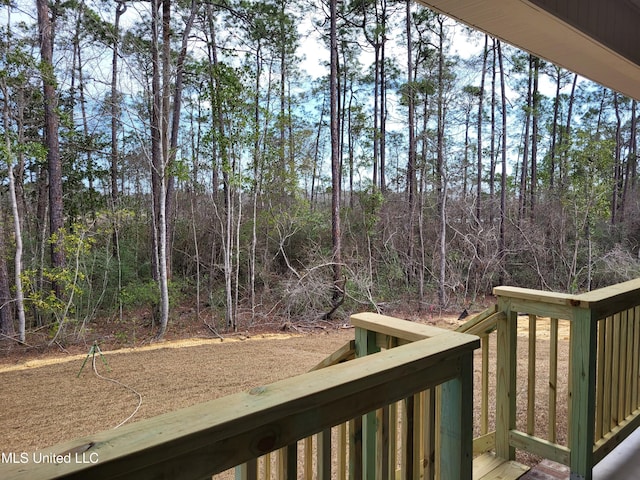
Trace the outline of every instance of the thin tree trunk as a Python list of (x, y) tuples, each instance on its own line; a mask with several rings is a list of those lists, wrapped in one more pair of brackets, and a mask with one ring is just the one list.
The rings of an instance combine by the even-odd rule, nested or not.
[(407, 275), (409, 280), (414, 274), (414, 237), (416, 206), (416, 191), (417, 187), (416, 176), (416, 155), (415, 132), (415, 102), (413, 74), (414, 64), (413, 66), (412, 48), (411, 7), (413, 3), (412, 0), (407, 0), (406, 5), (406, 24), (407, 46), (407, 81), (408, 89), (407, 93), (408, 111), (408, 153), (407, 176), (408, 206), (409, 221), (408, 256)]
[(380, 76), (379, 71), (379, 46), (376, 41), (374, 48), (374, 61), (373, 65), (374, 69), (374, 82), (373, 131), (373, 172), (372, 183), (374, 192), (378, 186), (380, 149), (379, 138), (380, 138), (379, 127), (379, 91)]
[[(120, 20), (127, 8), (126, 3), (122, 0), (117, 0), (117, 4), (115, 12), (114, 31), (112, 65), (111, 90), (111, 156), (110, 169), (111, 191), (111, 200), (113, 208), (116, 208), (119, 199), (118, 182), (118, 165), (119, 161), (118, 132), (120, 109), (119, 93), (117, 88), (118, 84), (118, 65), (119, 51), (120, 29)], [(117, 245), (114, 241), (114, 247)]]
[(382, 11), (381, 13), (382, 23), (381, 27), (382, 31), (380, 43), (379, 79), (380, 99), (379, 111), (380, 115), (380, 139), (379, 137), (380, 148), (379, 152), (380, 158), (380, 188), (382, 193), (385, 194), (387, 189), (386, 174), (386, 85), (386, 77), (385, 58), (386, 52), (385, 48), (386, 44), (386, 0), (382, 0)]
[(502, 118), (502, 147), (501, 152), (502, 156), (501, 161), (502, 166), (501, 173), (501, 189), (500, 212), (500, 228), (499, 251), (499, 256), (502, 267), (500, 277), (500, 284), (504, 283), (503, 273), (505, 269), (505, 259), (506, 255), (505, 240), (506, 208), (506, 190), (507, 162), (506, 158), (507, 154), (507, 117), (506, 100), (505, 79), (501, 43), (499, 40), (497, 44), (500, 73), (501, 96)]
[(538, 128), (540, 112), (539, 75), (540, 59), (534, 56), (533, 63), (534, 67), (532, 105), (533, 109), (532, 114), (532, 128), (531, 151), (531, 179), (530, 194), (531, 198), (530, 203), (530, 214), (532, 219), (535, 218), (537, 201), (537, 172), (538, 166), (537, 157), (538, 135)]
[(485, 35), (485, 39), (483, 59), (480, 88), (478, 103), (477, 134), (477, 181), (476, 190), (476, 221), (479, 226), (481, 224), (482, 184), (482, 176), (483, 152), (482, 135), (483, 113), (483, 106), (485, 82), (488, 52), (488, 35)]
[(567, 166), (568, 152), (570, 139), (573, 107), (575, 99), (575, 92), (577, 83), (578, 75), (574, 73), (574, 77), (568, 105), (566, 125), (564, 132), (560, 137), (560, 157), (559, 176), (561, 191), (563, 194), (568, 185), (568, 178), (567, 180), (568, 170)]
[[(5, 237), (4, 215), (0, 206), (0, 299), (0, 334), (10, 337), (14, 335), (14, 327), (12, 317), (11, 298), (11, 294), (9, 282), (9, 276), (6, 259), (7, 257)], [(24, 343), (25, 339), (25, 334), (24, 313), (21, 322), (18, 323), (18, 341)]]
[[(164, 53), (168, 58), (164, 60), (164, 67), (169, 71), (164, 73), (164, 81), (169, 82), (164, 87), (165, 91), (162, 101), (167, 103), (163, 105), (167, 123), (169, 119), (169, 110), (171, 106), (171, 127), (167, 126), (166, 136), (170, 132), (168, 148), (164, 155), (167, 166), (165, 170), (170, 172), (173, 168), (178, 148), (178, 137), (182, 105), (182, 99), (184, 72), (184, 67), (190, 34), (200, 3), (193, 0), (191, 2), (189, 16), (186, 21), (182, 35), (181, 48), (177, 58), (173, 83), (174, 87), (173, 102), (168, 101), (171, 89), (170, 64), (171, 53), (170, 44), (170, 29), (168, 21), (170, 21), (170, 0), (164, 0), (166, 4), (163, 15), (163, 34), (165, 38)], [(169, 217), (167, 221), (167, 237), (166, 241), (168, 246), (172, 245), (173, 233), (173, 214), (175, 199), (175, 176), (171, 173), (167, 178), (166, 212)], [(170, 280), (172, 276), (172, 250), (167, 248), (167, 275)]]
[(637, 120), (636, 116), (637, 102), (634, 98), (631, 104), (631, 110), (630, 133), (628, 159), (626, 163), (621, 204), (621, 215), (623, 215), (626, 210), (630, 195), (635, 189), (637, 162), (637, 142), (636, 138), (637, 134)]
[[(18, 322), (18, 341), (25, 343), (25, 336), (26, 324), (24, 308), (24, 296), (22, 282), (22, 263), (23, 249), (21, 220), (16, 192), (16, 184), (14, 174), (13, 151), (10, 137), (8, 91), (4, 78), (0, 82), (5, 100), (3, 111), (3, 120), (5, 132), (5, 152), (7, 159), (10, 201), (13, 216), (15, 249), (14, 264), (14, 286), (16, 298), (16, 310)], [(0, 290), (2, 294), (0, 309), (0, 332), (5, 334), (10, 333), (6, 326), (11, 324), (11, 309), (9, 305), (10, 294), (5, 256), (4, 228), (0, 233), (0, 250), (3, 254), (0, 262), (1, 283)]]
[(560, 106), (560, 97), (562, 73), (561, 67), (554, 66), (555, 71), (557, 76), (556, 81), (556, 91), (554, 101), (552, 126), (551, 141), (551, 145), (549, 159), (549, 187), (552, 193), (554, 191), (556, 170), (556, 153), (558, 121)]
[(496, 158), (496, 129), (495, 125), (496, 109), (496, 40), (493, 39), (492, 74), (491, 97), (491, 128), (490, 151), (489, 193), (489, 222), (492, 227), (494, 223), (495, 209), (495, 180)]
[(618, 218), (619, 199), (622, 170), (621, 159), (622, 142), (621, 137), (621, 119), (618, 95), (615, 91), (613, 94), (614, 100), (614, 110), (616, 119), (614, 164), (613, 181), (611, 196), (611, 216), (610, 221), (613, 226), (619, 219)]
[(341, 285), (342, 267), (341, 233), (340, 214), (340, 180), (341, 176), (340, 167), (339, 122), (338, 99), (338, 56), (337, 33), (337, 0), (330, 0), (330, 125), (331, 147), (332, 183), (332, 219), (333, 269), (333, 307), (326, 317), (330, 318), (344, 298), (344, 291)]
[(527, 107), (525, 113), (525, 129), (523, 141), (523, 145), (522, 162), (520, 182), (519, 201), (519, 222), (524, 218), (526, 209), (527, 188), (528, 170), (528, 165), (530, 138), (531, 112), (533, 103), (532, 96), (533, 71), (532, 66), (532, 55), (528, 56), (529, 61), (527, 95)]
[[(260, 85), (262, 73), (261, 43), (258, 42), (255, 58), (256, 77), (254, 86), (255, 90), (254, 95), (254, 116), (253, 169), (253, 182), (252, 217), (251, 245), (250, 250), (249, 268), (250, 272), (249, 284), (251, 307), (251, 323), (255, 322), (256, 310), (256, 276), (257, 254), (257, 236), (258, 200), (262, 187), (261, 175), (262, 176), (260, 132)], [(313, 199), (312, 193), (311, 206)]]
[(447, 225), (446, 216), (446, 200), (447, 192), (444, 168), (444, 130), (445, 124), (444, 89), (444, 31), (443, 27), (444, 21), (443, 17), (438, 16), (439, 29), (438, 58), (438, 103), (437, 108), (438, 112), (437, 129), (437, 175), (436, 179), (438, 202), (438, 209), (440, 220), (440, 257), (439, 280), (438, 298), (440, 307), (444, 308), (447, 302), (446, 289), (446, 229)]

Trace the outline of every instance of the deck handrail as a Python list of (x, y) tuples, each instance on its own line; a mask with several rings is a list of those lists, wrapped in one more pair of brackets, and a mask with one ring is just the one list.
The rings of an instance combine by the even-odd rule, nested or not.
[[(471, 410), (467, 409), (461, 417), (456, 406), (461, 393), (452, 381), (435, 388), (430, 388), (357, 418), (336, 426), (332, 435), (336, 441), (332, 447), (333, 474), (329, 477), (322, 476), (328, 468), (314, 451), (314, 446), (319, 450), (328, 448), (323, 444), (331, 437), (330, 432), (325, 432), (317, 438), (307, 437), (302, 441), (298, 478), (328, 478), (342, 480), (349, 478), (387, 478), (410, 479), (459, 478), (459, 454), (450, 455), (451, 449), (440, 434), (441, 425), (465, 431), (470, 448), (472, 444), (471, 419)], [(435, 341), (442, 336), (451, 335), (451, 330), (413, 322), (371, 312), (353, 314), (350, 318), (356, 337), (313, 368), (319, 369), (411, 343), (431, 339)], [(266, 455), (251, 464), (246, 464), (236, 467), (236, 479), (245, 479), (250, 471), (255, 474), (250, 478), (285, 478), (284, 465), (288, 453), (283, 449), (274, 454)], [(441, 408), (436, 406), (438, 395), (446, 398)], [(464, 405), (469, 405), (473, 397), (465, 395)], [(468, 461), (472, 456), (472, 449), (464, 454)], [(318, 471), (313, 475), (314, 467)]]
[[(496, 322), (497, 353), (496, 420), (495, 447), (497, 455), (509, 459), (515, 458), (515, 448), (526, 451), (569, 465), (573, 478), (591, 479), (593, 467), (640, 424), (640, 383), (639, 379), (640, 345), (640, 278), (578, 295), (565, 294), (514, 287), (495, 287), (494, 294), (498, 299), (497, 310), (504, 315)], [(555, 394), (560, 382), (565, 381), (568, 389), (568, 415), (569, 437), (565, 445), (557, 443), (552, 425), (550, 438), (542, 438), (531, 432), (516, 429), (516, 362), (520, 357), (517, 353), (517, 317), (523, 313), (529, 316), (529, 380), (526, 430), (530, 430), (534, 416), (536, 327), (540, 321), (551, 322), (550, 350), (549, 405), (551, 416), (555, 418)], [(557, 377), (558, 323), (563, 320), (569, 322), (570, 328), (568, 373), (564, 379)]]
[[(441, 431), (442, 453), (448, 460), (451, 478), (471, 479), (471, 433), (469, 422), (463, 421), (471, 414), (466, 403), (472, 397), (472, 355), (479, 342), (476, 337), (447, 331), (429, 330), (438, 337), (427, 338), (399, 347), (276, 382), (272, 384), (152, 418), (48, 448), (45, 454), (60, 455), (58, 463), (0, 464), (0, 477), (32, 480), (50, 478), (134, 479), (167, 478), (201, 479), (256, 458), (266, 453), (286, 446), (295, 457), (295, 445), (298, 440), (436, 386), (444, 383), (448, 386), (451, 413), (458, 419)], [(295, 460), (287, 462), (291, 478), (295, 478)], [(325, 471), (323, 478), (331, 479), (331, 473)], [(82, 463), (78, 459), (96, 460)]]

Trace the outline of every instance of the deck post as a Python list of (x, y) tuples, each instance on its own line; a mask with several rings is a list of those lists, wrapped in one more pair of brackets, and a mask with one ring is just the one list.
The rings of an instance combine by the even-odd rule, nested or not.
[(570, 480), (592, 480), (594, 438), (596, 363), (596, 346), (597, 320), (590, 309), (574, 308), (572, 322), (571, 343), (570, 347), (572, 355), (570, 369), (571, 382), (570, 387), (570, 402), (569, 425), (571, 426), (569, 444), (571, 453), (570, 460)]
[[(377, 432), (378, 422), (377, 413), (374, 411), (363, 416), (362, 421), (362, 479), (373, 479), (377, 478), (376, 472), (377, 460)], [(376, 341), (376, 332), (357, 327), (355, 332), (356, 352), (356, 357), (363, 357), (380, 351)]]
[(472, 450), (473, 434), (473, 356), (470, 352), (459, 358), (460, 376), (441, 385), (440, 456), (440, 478), (447, 479), (457, 479), (470, 480), (472, 476), (472, 460), (473, 454)]
[(498, 308), (506, 314), (497, 321), (497, 368), (496, 395), (496, 427), (495, 450), (498, 457), (510, 460), (515, 460), (515, 448), (510, 445), (509, 439), (510, 431), (515, 429), (516, 413), (516, 403), (517, 337), (517, 311), (511, 311), (511, 303), (508, 298), (498, 297)]

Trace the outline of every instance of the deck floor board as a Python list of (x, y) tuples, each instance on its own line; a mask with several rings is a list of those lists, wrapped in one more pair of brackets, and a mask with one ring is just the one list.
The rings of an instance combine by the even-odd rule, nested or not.
[(497, 457), (491, 453), (487, 453), (473, 459), (473, 480), (515, 480), (520, 478), (528, 471), (528, 467), (514, 461), (510, 461)]

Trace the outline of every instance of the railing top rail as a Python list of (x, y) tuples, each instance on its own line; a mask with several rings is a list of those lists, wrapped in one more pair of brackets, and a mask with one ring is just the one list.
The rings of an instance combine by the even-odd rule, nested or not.
[(590, 309), (597, 318), (602, 318), (627, 309), (640, 305), (640, 278), (576, 295), (542, 291), (538, 290), (505, 286), (495, 287), (493, 291), (495, 296), (509, 297), (543, 303)]
[(575, 295), (524, 288), (508, 286), (499, 286), (493, 288), (493, 294), (498, 297), (507, 297), (544, 303), (559, 305), (571, 305), (572, 300), (576, 297)]
[(355, 314), (350, 317), (352, 325), (354, 326), (411, 342), (450, 334), (451, 330), (436, 327), (424, 324), (407, 321), (392, 317), (369, 312)]
[(97, 459), (95, 464), (63, 461), (59, 463), (0, 465), (0, 477), (32, 480), (48, 478), (136, 479), (165, 478), (201, 478), (227, 469), (353, 418), (459, 376), (461, 359), (480, 345), (477, 337), (450, 332), (435, 339), (429, 339), (276, 382), (269, 385), (162, 415), (46, 449), (46, 453), (74, 456), (78, 454)]

